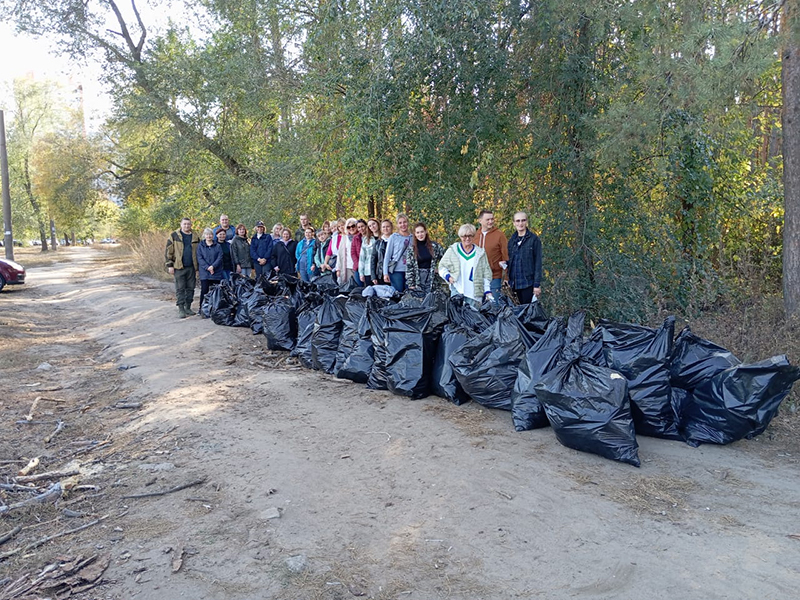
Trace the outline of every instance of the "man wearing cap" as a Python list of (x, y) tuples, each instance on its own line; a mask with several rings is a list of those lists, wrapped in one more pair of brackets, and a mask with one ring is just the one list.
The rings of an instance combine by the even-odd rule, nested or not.
[(262, 220), (256, 223), (256, 234), (251, 238), (250, 252), (257, 279), (263, 274), (268, 278), (270, 275), (270, 260), (272, 253), (273, 238), (266, 233), (266, 228)]
[(191, 310), (196, 282), (196, 274), (198, 270), (196, 251), (200, 241), (198, 235), (192, 231), (192, 220), (185, 216), (181, 221), (179, 229), (171, 233), (167, 241), (165, 253), (166, 266), (170, 275), (174, 276), (179, 317), (183, 318), (197, 314)]
[(219, 225), (213, 229), (214, 239), (216, 240), (217, 232), (221, 229), (225, 230), (226, 234), (226, 241), (232, 241), (235, 236), (235, 232), (234, 228), (230, 226), (229, 216), (223, 213), (220, 217)]
[(507, 267), (508, 255), (508, 241), (504, 233), (499, 229), (495, 227), (495, 219), (493, 213), (488, 210), (482, 210), (479, 215), (480, 229), (475, 244), (485, 251), (492, 272), (491, 291), (494, 297), (498, 298), (501, 292), (503, 277), (503, 270)]

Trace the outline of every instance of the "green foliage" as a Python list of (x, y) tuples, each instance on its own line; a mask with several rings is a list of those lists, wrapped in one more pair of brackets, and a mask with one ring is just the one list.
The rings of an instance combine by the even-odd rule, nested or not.
[(59, 36), (68, 52), (104, 52), (107, 79), (116, 103), (104, 156), (114, 177), (112, 192), (125, 202), (119, 226), (132, 235), (150, 228), (173, 229), (184, 214), (210, 225), (223, 212), (251, 227), (255, 220), (296, 222), (299, 212), (309, 212), (314, 223), (344, 215), (391, 215), (402, 210), (427, 223), (443, 242), (451, 241), (459, 224), (474, 221), (480, 207), (493, 207), (503, 228), (510, 232), (513, 211), (526, 209), (545, 246), (546, 302), (559, 313), (587, 307), (591, 315), (645, 321), (665, 309), (690, 314), (714, 305), (746, 285), (774, 291), (780, 283), (782, 205), (780, 139), (779, 4), (744, 1), (511, 0), (428, 2), (413, 0), (321, 0), (312, 3), (242, 0), (186, 2), (195, 23), (183, 21), (145, 36), (133, 17), (126, 22), (129, 38), (109, 33), (110, 1), (86, 4), (65, 0), (8, 0), (22, 29)]

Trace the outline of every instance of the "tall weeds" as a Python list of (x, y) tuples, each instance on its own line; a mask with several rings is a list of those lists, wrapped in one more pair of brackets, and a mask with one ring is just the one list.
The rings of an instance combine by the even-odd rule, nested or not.
[(172, 278), (165, 267), (165, 247), (169, 234), (161, 232), (148, 232), (141, 234), (136, 238), (131, 239), (128, 244), (132, 256), (131, 265), (132, 271), (139, 274), (169, 282)]

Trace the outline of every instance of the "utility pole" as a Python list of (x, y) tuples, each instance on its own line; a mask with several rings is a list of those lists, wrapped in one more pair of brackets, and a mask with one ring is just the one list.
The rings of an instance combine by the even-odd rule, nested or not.
[(0, 110), (0, 175), (2, 178), (2, 193), (4, 232), (5, 255), (8, 260), (13, 260), (13, 241), (11, 211), (11, 205), (8, 161), (4, 117), (4, 111)]

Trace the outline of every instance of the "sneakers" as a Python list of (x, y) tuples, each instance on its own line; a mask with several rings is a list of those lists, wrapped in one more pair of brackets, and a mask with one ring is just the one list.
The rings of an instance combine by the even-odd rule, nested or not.
[(185, 314), (189, 317), (194, 316), (198, 313), (191, 310), (191, 303), (188, 303), (184, 305)]

